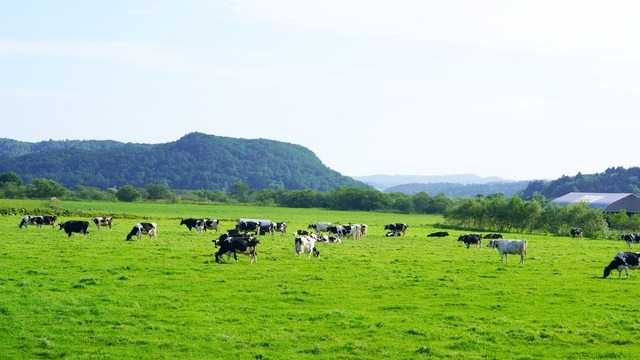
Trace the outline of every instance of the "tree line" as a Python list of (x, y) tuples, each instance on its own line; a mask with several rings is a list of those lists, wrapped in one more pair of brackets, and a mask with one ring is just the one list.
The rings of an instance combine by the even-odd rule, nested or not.
[(258, 206), (278, 206), (294, 208), (319, 208), (336, 210), (372, 211), (421, 214), (441, 214), (446, 222), (440, 226), (482, 231), (530, 233), (541, 233), (557, 235), (568, 235), (572, 227), (580, 227), (588, 237), (604, 237), (611, 231), (640, 231), (640, 214), (629, 215), (624, 212), (607, 214), (600, 209), (591, 209), (585, 204), (574, 204), (565, 206), (551, 205), (550, 200), (538, 193), (525, 201), (518, 196), (506, 197), (502, 192), (486, 196), (481, 195), (471, 198), (452, 199), (442, 194), (434, 196), (422, 192), (411, 195), (400, 193), (384, 193), (378, 190), (355, 187), (341, 187), (325, 192), (307, 189), (303, 190), (269, 189), (256, 190), (241, 182), (235, 182), (228, 191), (203, 189), (190, 191), (172, 190), (162, 184), (148, 184), (142, 187), (130, 185), (102, 190), (92, 187), (78, 185), (68, 189), (54, 181), (46, 179), (35, 179), (25, 185), (19, 175), (11, 172), (0, 175), (0, 198), (20, 198), (43, 199), (58, 198), (62, 200), (136, 202), (141, 201), (190, 202), (203, 202), (225, 204), (252, 204)]

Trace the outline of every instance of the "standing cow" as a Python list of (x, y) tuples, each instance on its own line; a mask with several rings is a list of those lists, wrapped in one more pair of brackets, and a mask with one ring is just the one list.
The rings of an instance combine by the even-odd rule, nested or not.
[(293, 256), (298, 255), (300, 258), (305, 252), (310, 260), (312, 254), (316, 258), (320, 258), (320, 253), (316, 248), (315, 244), (318, 238), (315, 234), (311, 234), (306, 236), (300, 236), (295, 238), (294, 243)]
[(220, 249), (215, 254), (215, 261), (219, 262), (221, 257), (225, 254), (227, 254), (227, 261), (231, 260), (229, 255), (233, 254), (236, 264), (238, 263), (237, 254), (238, 252), (250, 256), (250, 263), (257, 262), (257, 245), (259, 244), (259, 240), (252, 235), (244, 234), (238, 234), (238, 236), (227, 236), (222, 239), (213, 240), (215, 247)]
[(89, 222), (82, 220), (70, 220), (59, 224), (59, 230), (64, 230), (68, 237), (72, 237), (72, 233), (81, 233), (85, 235), (89, 235)]
[(466, 246), (468, 250), (473, 243), (477, 246), (475, 247), (481, 248), (482, 246), (482, 238), (480, 234), (467, 234), (463, 235), (460, 235), (458, 239), (458, 241), (459, 241), (463, 242)]
[(570, 234), (571, 232), (571, 237), (572, 239), (576, 237), (582, 237), (582, 229), (580, 228), (572, 228)]
[(102, 227), (107, 226), (110, 230), (112, 227), (112, 217), (96, 217), (92, 219), (92, 222), (96, 225), (98, 230)]
[(157, 227), (155, 223), (141, 222), (143, 223), (138, 223), (134, 225), (132, 229), (126, 238), (127, 241), (131, 240), (134, 235), (139, 239), (141, 239), (142, 235), (145, 234), (149, 235), (149, 237), (154, 237), (154, 239), (157, 239)]
[(277, 232), (281, 232), (283, 236), (286, 235), (287, 231), (287, 223), (285, 222), (272, 222), (269, 230), (272, 236)]
[(502, 240), (490, 240), (486, 247), (492, 248), (496, 248), (500, 255), (500, 259), (502, 263), (504, 256), (504, 263), (508, 262), (508, 254), (513, 254), (520, 255), (520, 263), (523, 264), (526, 253), (527, 247), (527, 239), (515, 240), (510, 240), (504, 239)]
[(613, 270), (618, 270), (620, 279), (622, 270), (624, 270), (626, 274), (627, 278), (629, 278), (629, 269), (638, 269), (640, 266), (639, 258), (640, 260), (640, 253), (634, 252), (620, 252), (615, 255), (613, 259), (608, 266), (604, 268), (603, 278), (607, 278)]

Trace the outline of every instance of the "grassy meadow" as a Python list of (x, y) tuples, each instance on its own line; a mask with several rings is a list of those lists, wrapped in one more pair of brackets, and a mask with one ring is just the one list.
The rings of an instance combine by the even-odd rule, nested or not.
[[(640, 320), (635, 314), (640, 282), (640, 272), (631, 272), (631, 279), (618, 279), (617, 272), (602, 280), (602, 271), (616, 253), (626, 249), (625, 242), (545, 236), (526, 236), (530, 246), (523, 266), (515, 256), (501, 264), (496, 249), (465, 248), (456, 238), (464, 231), (450, 230), (447, 238), (426, 238), (443, 219), (433, 216), (219, 205), (77, 202), (56, 202), (57, 212), (73, 211), (100, 216), (114, 215), (114, 228), (97, 230), (92, 223), (90, 236), (74, 235), (69, 239), (64, 232), (50, 227), (19, 229), (20, 216), (0, 216), (0, 359), (382, 359), (460, 358), (477, 359), (609, 359), (634, 357), (640, 347)], [(248, 256), (239, 255), (238, 264), (213, 261), (215, 232), (199, 236), (179, 225), (181, 217), (221, 218), (221, 229), (232, 229), (238, 217), (288, 221), (290, 233), (317, 221), (367, 223), (370, 231), (365, 240), (345, 240), (340, 244), (319, 244), (321, 259), (292, 257), (293, 235), (260, 236), (258, 262), (250, 265)], [(158, 239), (124, 240), (135, 221), (149, 220), (158, 223)], [(406, 237), (385, 238), (384, 224), (403, 221), (410, 225)], [(0, 208), (42, 208), (51, 204), (34, 201), (0, 200)], [(90, 220), (89, 216), (59, 218)], [(522, 234), (504, 234), (510, 238), (522, 238)]]

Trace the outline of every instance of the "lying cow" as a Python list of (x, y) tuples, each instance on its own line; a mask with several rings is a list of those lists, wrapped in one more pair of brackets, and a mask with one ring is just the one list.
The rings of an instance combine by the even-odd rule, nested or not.
[(398, 231), (399, 232), (404, 236), (408, 227), (408, 225), (404, 223), (395, 223), (391, 224), (385, 225), (384, 230), (394, 231)]
[(498, 233), (490, 233), (483, 236), (484, 239), (502, 239), (503, 237), (503, 235)]
[(59, 230), (64, 230), (68, 237), (72, 237), (72, 233), (81, 233), (85, 235), (89, 235), (89, 222), (81, 220), (70, 220), (59, 224)]
[(213, 240), (215, 247), (220, 249), (215, 254), (215, 261), (219, 262), (221, 257), (225, 254), (227, 254), (227, 261), (230, 261), (231, 254), (233, 254), (236, 264), (238, 263), (237, 252), (250, 256), (250, 263), (257, 262), (257, 245), (259, 244), (259, 240), (252, 235), (244, 234), (240, 234), (237, 236), (229, 236), (227, 233), (227, 236), (221, 239)]
[(449, 233), (445, 231), (441, 231), (437, 232), (434, 232), (427, 235), (427, 237), (444, 237), (449, 236)]
[(467, 234), (463, 235), (460, 235), (458, 239), (458, 241), (459, 241), (463, 242), (466, 246), (468, 250), (473, 243), (477, 246), (475, 247), (481, 248), (482, 246), (482, 238), (480, 234)]
[(146, 234), (155, 239), (157, 239), (157, 227), (155, 223), (141, 222), (143, 223), (138, 223), (134, 225), (132, 229), (126, 238), (127, 241), (131, 240), (134, 235), (137, 239), (141, 239), (142, 235)]
[(622, 270), (624, 270), (626, 274), (627, 278), (629, 278), (629, 269), (638, 269), (640, 265), (639, 262), (640, 253), (634, 252), (620, 252), (615, 255), (613, 259), (608, 266), (604, 268), (603, 278), (607, 278), (613, 270), (618, 270), (620, 279)]
[(390, 231), (385, 234), (385, 237), (392, 237), (401, 236), (403, 235), (402, 232), (398, 231)]
[(92, 219), (92, 222), (96, 225), (98, 230), (100, 230), (100, 227), (104, 226), (108, 226), (109, 229), (113, 228), (112, 227), (112, 217), (96, 217)]
[(307, 236), (300, 236), (295, 238), (294, 243), (293, 256), (298, 255), (300, 258), (304, 252), (308, 255), (308, 259), (310, 259), (312, 254), (315, 258), (320, 258), (320, 253), (315, 246), (315, 244), (318, 238), (315, 234), (311, 234)]
[(509, 240), (505, 239), (499, 240), (493, 240), (492, 238), (486, 246), (490, 248), (496, 248), (500, 255), (501, 263), (504, 256), (504, 263), (508, 262), (508, 254), (516, 254), (520, 255), (520, 261), (519, 263), (523, 264), (526, 253), (527, 247), (527, 239), (515, 240)]

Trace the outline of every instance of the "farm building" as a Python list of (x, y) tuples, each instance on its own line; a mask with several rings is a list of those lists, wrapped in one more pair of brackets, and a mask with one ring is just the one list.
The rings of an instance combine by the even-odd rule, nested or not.
[(564, 205), (581, 203), (585, 203), (591, 208), (600, 208), (606, 212), (617, 212), (623, 210), (628, 213), (640, 213), (640, 197), (632, 193), (592, 193), (572, 192), (551, 201), (551, 204), (558, 205)]

